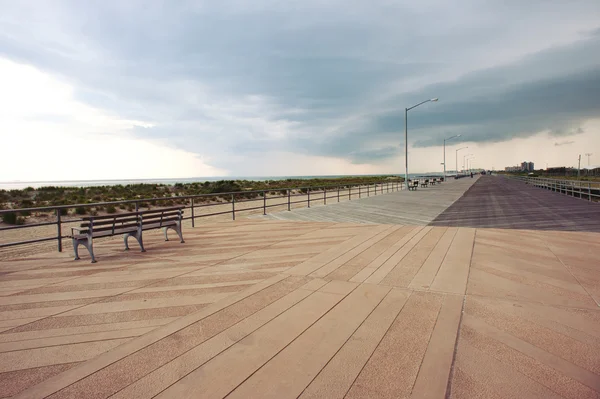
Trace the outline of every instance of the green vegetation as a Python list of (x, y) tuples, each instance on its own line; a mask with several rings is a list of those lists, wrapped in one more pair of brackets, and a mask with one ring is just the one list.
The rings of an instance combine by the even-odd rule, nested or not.
[(600, 182), (600, 176), (579, 176), (581, 177), (573, 176), (549, 176), (539, 175), (540, 178), (545, 178), (563, 180), (576, 180), (581, 181), (596, 182)]
[[(369, 184), (385, 181), (403, 181), (402, 178), (387, 176), (357, 176), (353, 177), (273, 180), (261, 181), (237, 180), (225, 180), (206, 182), (166, 184), (139, 184), (85, 187), (67, 187), (47, 186), (36, 189), (29, 187), (22, 190), (0, 190), (0, 209), (41, 208), (62, 205), (79, 205), (75, 209), (61, 209), (61, 215), (77, 215), (134, 211), (134, 204), (125, 204), (89, 207), (82, 205), (95, 203), (160, 198), (166, 198), (165, 200), (140, 202), (138, 205), (140, 209), (148, 209), (152, 207), (162, 207), (189, 204), (189, 200), (180, 197), (204, 194), (208, 196), (194, 199), (196, 203), (205, 202), (221, 202), (231, 200), (231, 195), (219, 195), (228, 192), (241, 192), (235, 195), (236, 200), (252, 199), (262, 197), (263, 190), (269, 195), (286, 195), (288, 188), (304, 193), (308, 191), (305, 187), (320, 190), (327, 186), (338, 186), (345, 187), (358, 184)], [(24, 217), (41, 217), (53, 215), (52, 211), (34, 211), (21, 212), (21, 218), (12, 213), (3, 215), (3, 222), (13, 224), (24, 223)]]
[(600, 182), (600, 176), (581, 176), (577, 177), (577, 175), (546, 175), (544, 170), (537, 170), (531, 175), (527, 172), (511, 172), (499, 171), (494, 173), (498, 174), (502, 174), (510, 176), (535, 177), (551, 179), (562, 180), (573, 180), (595, 182)]
[(16, 225), (20, 225), (24, 224), (24, 218), (22, 217), (16, 216), (18, 215), (14, 212), (10, 212), (2, 215), (2, 221), (7, 224)]

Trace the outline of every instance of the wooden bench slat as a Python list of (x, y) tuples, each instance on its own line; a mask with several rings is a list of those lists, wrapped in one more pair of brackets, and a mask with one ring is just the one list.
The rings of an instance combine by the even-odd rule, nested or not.
[(149, 210), (144, 210), (136, 212), (130, 212), (113, 215), (93, 216), (83, 216), (81, 219), (85, 221), (95, 220), (112, 219), (115, 217), (121, 217), (136, 216), (142, 214), (149, 214), (166, 212), (171, 211), (179, 211), (183, 212), (183, 206), (178, 207), (161, 208)]
[[(147, 224), (160, 223), (161, 221), (161, 219), (160, 218), (156, 219), (144, 220), (142, 224), (143, 226)], [(163, 218), (162, 220), (163, 224), (164, 222), (179, 221), (179, 218), (177, 217), (173, 217), (169, 218)]]
[[(98, 221), (94, 220), (93, 225), (94, 227), (108, 225), (125, 223), (138, 221), (140, 217), (131, 217), (123, 218), (115, 217), (117, 218)], [(81, 222), (81, 227), (87, 227), (92, 223), (88, 222), (83, 222), (82, 224)]]
[[(98, 232), (94, 231), (92, 237), (93, 238), (104, 237), (123, 234), (137, 231), (137, 226), (133, 228), (116, 228), (114, 234), (113, 234), (112, 230), (100, 231)], [(79, 239), (87, 238), (87, 230), (84, 234), (83, 230), (81, 234), (76, 234), (72, 237), (74, 238)]]
[(72, 234), (75, 256), (75, 260), (79, 259), (78, 250), (79, 245), (82, 245), (88, 249), (92, 258), (92, 263), (96, 262), (92, 246), (92, 239), (98, 237), (107, 237), (121, 234), (125, 234), (125, 249), (129, 249), (128, 244), (128, 237), (134, 237), (140, 245), (142, 252), (145, 252), (142, 239), (142, 231), (160, 228), (165, 228), (165, 239), (168, 240), (167, 231), (168, 228), (174, 229), (180, 238), (182, 244), (184, 242), (181, 230), (181, 224), (183, 212), (183, 207), (172, 207), (153, 210), (122, 214), (103, 216), (97, 216), (83, 217), (79, 228), (72, 228)]
[(177, 218), (180, 214), (183, 215), (183, 212), (167, 212), (169, 213), (157, 214), (148, 215), (144, 214), (140, 215), (144, 220), (157, 219), (161, 218), (177, 216)]
[(93, 227), (92, 232), (94, 234), (97, 232), (109, 231), (121, 229), (136, 229), (139, 225), (139, 223), (127, 223), (121, 225), (121, 224), (113, 226), (113, 225), (96, 228), (96, 226)]

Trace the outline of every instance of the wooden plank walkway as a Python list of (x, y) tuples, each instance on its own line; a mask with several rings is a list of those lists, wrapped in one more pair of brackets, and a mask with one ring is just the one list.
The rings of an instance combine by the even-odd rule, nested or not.
[(330, 199), (325, 207), (318, 199), (311, 203), (311, 208), (302, 208), (269, 214), (265, 216), (255, 216), (253, 217), (274, 220), (315, 221), (330, 222), (417, 225), (425, 225), (432, 221), (465, 193), (479, 177), (455, 180), (451, 179), (444, 183), (433, 185), (413, 191), (400, 191), (383, 195), (367, 197), (365, 192), (361, 197), (354, 193), (350, 202), (335, 203)]
[(98, 264), (71, 261), (69, 254), (52, 254), (0, 263), (0, 396), (23, 398), (356, 398), (493, 398), (600, 398), (600, 233), (367, 224), (243, 220), (208, 225), (185, 232), (186, 243), (163, 242), (157, 234), (146, 236), (147, 253), (123, 252), (118, 241), (97, 244)]
[(483, 227), (564, 231), (587, 231), (600, 232), (600, 204), (531, 186), (519, 181), (497, 176), (482, 176), (460, 199), (451, 205), (430, 223), (434, 226), (450, 226)]

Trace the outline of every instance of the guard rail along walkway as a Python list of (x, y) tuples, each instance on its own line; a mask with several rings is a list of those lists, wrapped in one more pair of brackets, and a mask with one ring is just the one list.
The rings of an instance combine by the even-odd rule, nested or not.
[[(309, 208), (311, 204), (320, 203), (324, 205), (332, 201), (338, 202), (343, 199), (351, 200), (403, 190), (405, 188), (402, 179), (364, 184), (322, 185), (310, 187), (277, 188), (270, 190), (256, 190), (190, 195), (185, 196), (153, 198), (141, 198), (130, 200), (39, 207), (14, 209), (0, 209), (0, 217), (7, 213), (13, 213), (19, 215), (44, 212), (48, 212), (54, 215), (54, 220), (43, 221), (18, 225), (0, 226), (0, 236), (4, 232), (21, 229), (29, 229), (55, 225), (56, 233), (52, 236), (33, 236), (36, 238), (6, 242), (0, 238), (0, 249), (15, 246), (53, 241), (57, 242), (58, 252), (62, 252), (62, 239), (71, 237), (63, 234), (63, 225), (73, 223), (78, 223), (85, 220), (74, 213), (78, 208), (86, 212), (90, 211), (99, 206), (105, 207), (109, 206), (120, 207), (133, 206), (137, 215), (143, 207), (157, 206), (172, 206), (173, 202), (190, 212), (181, 220), (189, 220), (194, 228), (196, 219), (220, 215), (230, 214), (234, 221), (237, 214), (259, 211), (266, 215), (268, 209), (280, 207), (290, 210), (294, 207), (304, 204)], [(172, 202), (170, 205), (164, 201)], [(112, 219), (114, 215), (107, 218)], [(121, 217), (123, 213), (117, 215)]]
[(524, 176), (513, 176), (507, 175), (507, 177), (521, 181), (532, 186), (571, 196), (585, 200), (597, 202), (600, 202), (600, 182), (596, 182), (577, 180), (563, 180), (547, 178)]
[(147, 230), (164, 228), (165, 240), (168, 241), (168, 229), (172, 229), (178, 234), (181, 243), (184, 243), (181, 226), (183, 211), (183, 207), (173, 207), (156, 210), (152, 210), (121, 214), (113, 216), (91, 216), (82, 218), (83, 222), (80, 226), (71, 228), (75, 260), (79, 260), (78, 246), (82, 245), (88, 249), (92, 260), (91, 263), (96, 263), (93, 247), (93, 238), (105, 237), (124, 234), (124, 238), (125, 250), (129, 250), (128, 241), (128, 237), (134, 237), (138, 242), (142, 252), (146, 252), (143, 245), (143, 231)]

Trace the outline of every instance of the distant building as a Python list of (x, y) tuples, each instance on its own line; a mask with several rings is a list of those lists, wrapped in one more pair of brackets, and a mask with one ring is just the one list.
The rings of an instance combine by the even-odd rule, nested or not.
[(526, 172), (533, 172), (534, 170), (534, 164), (535, 163), (526, 161), (521, 163), (520, 170)]
[(507, 166), (509, 167), (505, 167), (505, 171), (508, 172), (518, 172), (522, 171), (522, 170), (521, 166)]

